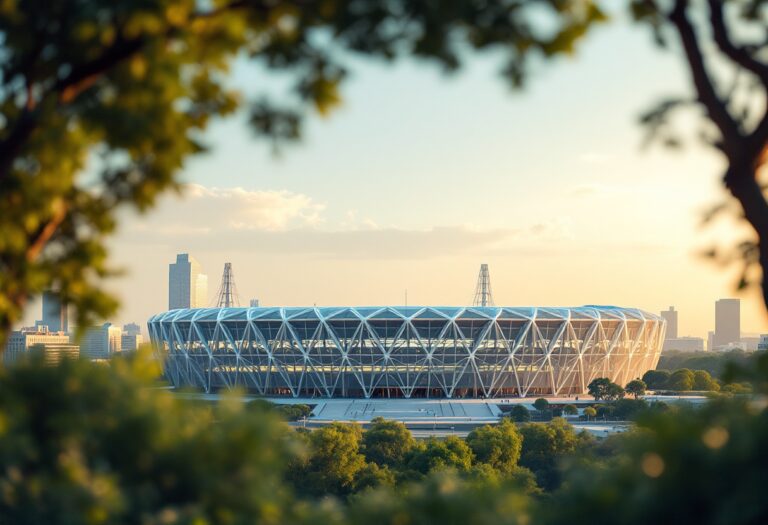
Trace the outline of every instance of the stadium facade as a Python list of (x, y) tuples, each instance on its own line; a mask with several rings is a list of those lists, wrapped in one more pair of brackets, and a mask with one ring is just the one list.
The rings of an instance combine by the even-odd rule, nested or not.
[(656, 367), (664, 338), (665, 321), (659, 316), (636, 309), (601, 306), (569, 308), (445, 307), (401, 307), (227, 308), (179, 309), (157, 314), (148, 321), (149, 335), (164, 360), (165, 375), (175, 387), (196, 387), (208, 392), (237, 387), (264, 396), (321, 397), (438, 397), (449, 398), (583, 394), (592, 379), (605, 376), (622, 385)]

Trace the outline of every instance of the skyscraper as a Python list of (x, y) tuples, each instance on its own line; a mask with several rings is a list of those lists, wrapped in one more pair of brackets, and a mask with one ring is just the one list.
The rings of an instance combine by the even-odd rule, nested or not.
[(80, 355), (85, 358), (102, 360), (111, 358), (115, 354), (121, 352), (122, 348), (122, 331), (120, 327), (114, 326), (110, 323), (106, 323), (99, 327), (91, 327), (86, 330), (81, 342)]
[(670, 306), (668, 310), (660, 312), (661, 317), (665, 319), (667, 324), (666, 328), (666, 332), (665, 339), (678, 339), (678, 313), (675, 309), (674, 306)]
[(207, 306), (207, 275), (203, 274), (200, 264), (192, 257), (187, 254), (178, 254), (176, 262), (169, 265), (169, 309), (190, 308), (199, 308)]
[(143, 341), (143, 335), (135, 333), (131, 334), (123, 332), (121, 335), (121, 351), (123, 352), (136, 351), (142, 345)]
[(716, 348), (740, 341), (741, 336), (740, 329), (740, 299), (721, 299), (715, 302), (715, 330), (713, 340), (713, 347)]
[(141, 326), (135, 323), (130, 323), (123, 325), (123, 326), (122, 330), (124, 334), (135, 335), (140, 335), (141, 333)]
[(66, 306), (61, 304), (60, 296), (57, 292), (49, 290), (43, 292), (42, 317), (42, 324), (47, 326), (50, 332), (68, 332), (68, 312)]

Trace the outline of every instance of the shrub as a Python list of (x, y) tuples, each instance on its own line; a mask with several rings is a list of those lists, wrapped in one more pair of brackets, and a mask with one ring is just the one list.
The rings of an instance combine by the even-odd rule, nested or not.
[(531, 420), (531, 415), (529, 410), (524, 406), (520, 404), (515, 404), (511, 409), (509, 413), (509, 417), (516, 422), (527, 422)]

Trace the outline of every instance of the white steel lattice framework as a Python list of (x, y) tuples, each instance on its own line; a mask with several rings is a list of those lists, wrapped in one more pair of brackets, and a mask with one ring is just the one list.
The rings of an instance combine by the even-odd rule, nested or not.
[(258, 394), (300, 397), (486, 397), (582, 394), (593, 379), (604, 376), (622, 385), (656, 367), (664, 338), (665, 322), (661, 317), (640, 310), (601, 306), (568, 308), (430, 307), (217, 308), (174, 310), (155, 315), (148, 322), (150, 337), (164, 359), (165, 374), (175, 386), (193, 386), (209, 392), (224, 388), (243, 388)]

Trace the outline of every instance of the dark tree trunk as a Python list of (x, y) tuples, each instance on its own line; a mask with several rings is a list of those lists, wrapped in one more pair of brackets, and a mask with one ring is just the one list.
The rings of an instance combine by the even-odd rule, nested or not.
[[(744, 213), (744, 217), (754, 230), (757, 236), (758, 262), (762, 270), (761, 284), (763, 301), (768, 310), (768, 202), (757, 179), (757, 169), (759, 165), (759, 160), (752, 161), (746, 154), (744, 158), (731, 160), (730, 167), (724, 178), (725, 185), (733, 196), (738, 200)], [(739, 169), (739, 164), (748, 165)]]

